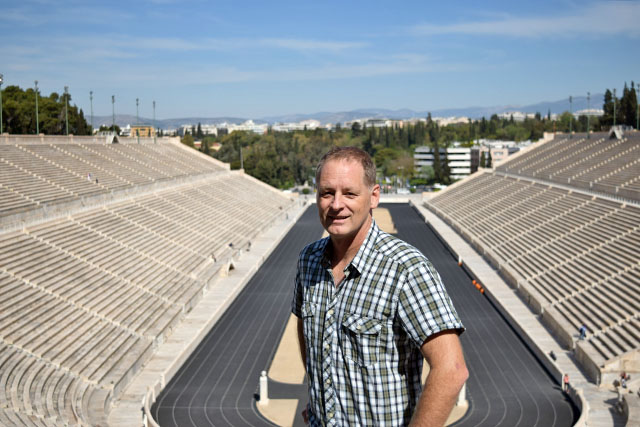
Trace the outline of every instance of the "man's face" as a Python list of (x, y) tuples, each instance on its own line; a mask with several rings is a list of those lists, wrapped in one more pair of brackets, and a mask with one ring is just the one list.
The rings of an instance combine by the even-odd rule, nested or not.
[(363, 167), (359, 162), (350, 160), (330, 160), (323, 167), (318, 182), (317, 204), (322, 225), (333, 238), (343, 239), (355, 237), (368, 222), (370, 210), (377, 207), (379, 199), (379, 185), (375, 185), (371, 188), (365, 184)]

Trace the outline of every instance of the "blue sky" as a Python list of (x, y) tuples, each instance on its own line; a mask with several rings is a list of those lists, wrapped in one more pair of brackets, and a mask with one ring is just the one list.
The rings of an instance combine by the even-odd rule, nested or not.
[(0, 9), (0, 70), (7, 85), (32, 86), (37, 79), (43, 95), (68, 86), (74, 102), (89, 115), (89, 90), (94, 92), (94, 115), (111, 115), (111, 95), (116, 95), (116, 113), (136, 114), (135, 99), (140, 98), (140, 116), (152, 117), (152, 100), (157, 101), (156, 118), (235, 116), (253, 118), (282, 114), (374, 108), (428, 110), (471, 106), (522, 105), (603, 91), (640, 78), (640, 2), (539, 1), (533, 2), (437, 2), (415, 1), (396, 2), (358, 1), (266, 1), (142, 0), (97, 2), (54, 0), (3, 0)]

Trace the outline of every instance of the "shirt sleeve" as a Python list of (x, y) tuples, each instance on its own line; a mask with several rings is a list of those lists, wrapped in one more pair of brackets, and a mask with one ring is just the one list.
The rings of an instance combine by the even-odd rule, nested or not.
[(403, 328), (417, 346), (421, 347), (425, 340), (432, 335), (445, 330), (455, 330), (464, 331), (464, 327), (455, 309), (438, 273), (429, 260), (423, 259), (407, 271), (405, 279), (401, 286), (398, 301), (398, 315)]
[(301, 270), (302, 256), (298, 261), (297, 269), (295, 278), (293, 298), (292, 301), (292, 306), (291, 310), (293, 314), (299, 318), (303, 317), (302, 316), (302, 306), (303, 302), (304, 292), (303, 286), (301, 278), (302, 273)]

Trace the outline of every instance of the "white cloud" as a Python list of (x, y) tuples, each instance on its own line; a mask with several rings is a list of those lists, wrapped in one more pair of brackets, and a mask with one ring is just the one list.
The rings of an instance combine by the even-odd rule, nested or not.
[(632, 37), (640, 37), (640, 2), (613, 2), (597, 3), (577, 8), (575, 14), (559, 16), (550, 15), (542, 17), (529, 17), (507, 16), (498, 19), (443, 25), (424, 24), (413, 27), (412, 32), (418, 35), (437, 35), (456, 34), (508, 36), (530, 38), (555, 37), (571, 37), (625, 35)]
[(350, 49), (355, 49), (364, 47), (368, 44), (359, 42), (322, 41), (315, 40), (293, 39), (266, 38), (257, 41), (261, 46), (304, 51), (340, 51)]
[(285, 68), (277, 67), (259, 70), (247, 69), (240, 66), (226, 66), (204, 65), (196, 69), (177, 63), (167, 64), (161, 67), (149, 65), (145, 66), (122, 66), (109, 75), (109, 79), (121, 84), (126, 83), (135, 85), (141, 83), (154, 85), (166, 83), (167, 76), (180, 76), (181, 85), (198, 85), (255, 82), (324, 81), (338, 79), (372, 77), (378, 76), (453, 71), (464, 69), (468, 70), (471, 66), (467, 64), (455, 64), (435, 63), (420, 55), (407, 54), (388, 58), (386, 61), (375, 62), (371, 61), (363, 64), (329, 64), (312, 67)]

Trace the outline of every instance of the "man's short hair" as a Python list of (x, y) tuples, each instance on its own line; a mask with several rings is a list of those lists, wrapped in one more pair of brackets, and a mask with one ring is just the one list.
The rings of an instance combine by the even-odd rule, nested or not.
[(360, 163), (364, 171), (364, 181), (367, 186), (372, 187), (376, 184), (376, 167), (369, 154), (365, 151), (359, 148), (351, 146), (345, 147), (332, 147), (321, 159), (316, 170), (316, 182), (319, 181), (321, 172), (323, 167), (327, 162), (335, 160), (341, 160), (356, 161)]

